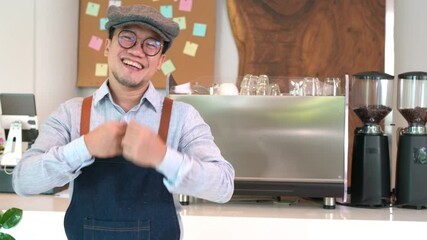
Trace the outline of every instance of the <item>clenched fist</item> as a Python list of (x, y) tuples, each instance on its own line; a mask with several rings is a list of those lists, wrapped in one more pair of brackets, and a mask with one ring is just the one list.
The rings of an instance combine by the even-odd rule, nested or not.
[(123, 138), (122, 143), (123, 154), (124, 158), (130, 161), (139, 166), (146, 167), (156, 167), (160, 164), (164, 157), (167, 149), (166, 145), (163, 140), (159, 137), (157, 133), (153, 132), (151, 129), (139, 124), (135, 120), (131, 120), (127, 127), (126, 132)]
[(90, 153), (93, 157), (104, 158), (112, 157), (117, 156), (122, 154), (122, 139), (126, 132), (127, 127), (127, 123), (123, 121), (111, 121), (99, 126), (95, 129), (84, 136), (84, 140), (88, 149)]

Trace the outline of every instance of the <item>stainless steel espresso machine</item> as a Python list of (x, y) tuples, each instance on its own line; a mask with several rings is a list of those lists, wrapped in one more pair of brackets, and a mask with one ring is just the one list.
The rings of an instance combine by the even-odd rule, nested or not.
[(351, 176), (351, 204), (360, 206), (373, 207), (384, 206), (390, 202), (390, 162), (388, 138), (383, 132), (380, 125), (381, 121), (392, 111), (393, 76), (379, 72), (361, 72), (353, 75), (352, 91), (352, 108), (355, 113), (363, 123), (363, 127), (356, 128), (354, 132), (354, 137)]
[(396, 176), (396, 205), (399, 207), (405, 207), (418, 209), (427, 207), (427, 190), (425, 183), (427, 176), (427, 132), (426, 128), (427, 116), (427, 72), (408, 72), (399, 74), (397, 107), (399, 111), (408, 123), (407, 127), (399, 130)]

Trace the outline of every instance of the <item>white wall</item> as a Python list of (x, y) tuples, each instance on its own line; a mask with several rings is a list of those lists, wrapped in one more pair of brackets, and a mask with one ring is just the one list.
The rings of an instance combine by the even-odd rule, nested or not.
[(410, 71), (423, 71), (427, 72), (427, 28), (425, 24), (427, 21), (427, 16), (426, 12), (427, 8), (427, 1), (423, 0), (395, 0), (395, 71), (396, 75), (402, 73)]
[(21, 0), (2, 2), (0, 9), (0, 21), (2, 24), (2, 34), (0, 38), (0, 92), (15, 92), (32, 93), (34, 90), (34, 72), (35, 43), (34, 23), (35, 15), (34, 11), (35, 1)]
[(49, 0), (17, 0), (3, 2), (0, 11), (0, 20), (3, 24), (3, 32), (0, 47), (0, 70), (2, 74), (0, 78), (0, 92), (21, 93), (34, 93), (36, 97), (36, 106), (40, 122), (44, 121), (51, 112), (58, 107), (59, 103), (78, 95), (79, 91), (76, 87), (77, 65), (78, 9), (78, 1), (74, 0), (61, 1)]
[(227, 12), (226, 0), (217, 0), (217, 8), (216, 31), (216, 37), (215, 66), (214, 71), (215, 77), (217, 83), (224, 83), (228, 82), (235, 83), (237, 79), (238, 73), (238, 54), (236, 45), (233, 37), (229, 20)]
[(40, 122), (45, 120), (48, 115), (57, 108), (60, 103), (79, 94), (79, 90), (76, 86), (77, 72), (78, 27), (79, 7), (79, 1), (73, 0), (60, 1), (50, 0), (33, 0), (36, 2), (35, 7), (35, 20), (34, 24), (35, 32), (35, 59), (34, 63), (35, 69), (35, 87), (34, 91), (36, 98), (37, 109)]
[[(394, 37), (394, 72), (395, 80), (398, 80), (398, 76), (399, 74), (411, 71), (422, 71), (427, 72), (427, 29), (424, 23), (427, 22), (427, 15), (424, 13), (427, 8), (427, 1), (423, 0), (394, 0), (394, 16), (395, 20)], [(395, 125), (393, 129), (391, 166), (393, 171), (392, 180), (392, 186), (394, 186), (395, 180), (395, 171), (397, 151), (397, 146), (398, 136), (397, 134), (398, 128), (403, 128), (408, 126), (408, 124), (397, 109), (397, 81), (395, 81), (393, 98), (394, 106), (393, 110), (392, 121)]]
[[(399, 74), (411, 71), (422, 71), (427, 72), (427, 28), (425, 24), (427, 21), (426, 8), (427, 10), (427, 1), (423, 0), (395, 0), (395, 73), (396, 79)], [(407, 122), (398, 111), (395, 111), (394, 118), (396, 125), (403, 127), (407, 127)], [(397, 91), (397, 85), (396, 87), (396, 93)]]

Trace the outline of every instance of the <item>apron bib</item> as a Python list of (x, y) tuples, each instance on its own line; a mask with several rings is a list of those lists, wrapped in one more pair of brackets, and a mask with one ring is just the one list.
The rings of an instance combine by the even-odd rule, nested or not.
[[(64, 224), (66, 235), (69, 240), (171, 240), (180, 238), (180, 228), (172, 194), (166, 188), (163, 183), (164, 176), (154, 169), (139, 167), (127, 161), (121, 156), (103, 159), (96, 158), (93, 164), (82, 169), (82, 173), (74, 180), (72, 200), (65, 215)], [(160, 137), (166, 142), (168, 133), (172, 102), (169, 98), (165, 98), (159, 131)], [(84, 99), (82, 107), (81, 128), (81, 135), (88, 133), (90, 128), (90, 111), (92, 103), (92, 96)]]

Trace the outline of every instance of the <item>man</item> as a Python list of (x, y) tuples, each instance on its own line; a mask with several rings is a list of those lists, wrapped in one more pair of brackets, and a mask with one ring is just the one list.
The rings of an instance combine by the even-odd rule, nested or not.
[(212, 137), (209, 127), (194, 108), (187, 104), (168, 101), (157, 92), (150, 81), (165, 59), (165, 53), (179, 33), (179, 26), (169, 19), (165, 18), (155, 9), (142, 5), (109, 7), (106, 29), (110, 32), (104, 48), (108, 59), (109, 77), (91, 97), (71, 99), (60, 106), (41, 127), (38, 138), (14, 170), (13, 187), (18, 194), (26, 196), (41, 193), (70, 182), (71, 201), (64, 222), (68, 239), (149, 239), (179, 239), (182, 234), (176, 209), (179, 205), (176, 195), (183, 194), (222, 203), (230, 199), (233, 192), (234, 169), (222, 156)]

